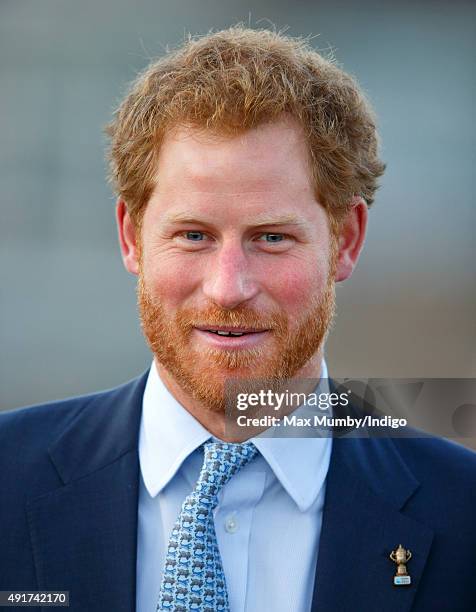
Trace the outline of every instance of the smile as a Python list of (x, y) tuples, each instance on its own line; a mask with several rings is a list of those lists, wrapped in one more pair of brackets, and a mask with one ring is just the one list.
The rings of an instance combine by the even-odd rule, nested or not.
[(232, 332), (224, 331), (206, 330), (207, 332), (216, 334), (222, 336), (231, 336), (235, 337), (242, 336), (250, 332)]
[(224, 348), (248, 348), (261, 342), (267, 335), (268, 329), (262, 329), (223, 327), (211, 327), (201, 326), (195, 328), (195, 333), (198, 334), (197, 338), (204, 342), (213, 346)]
[(262, 333), (270, 330), (267, 329), (260, 329), (240, 327), (236, 327), (214, 326), (209, 327), (200, 325), (195, 327), (200, 331), (216, 334), (222, 336), (240, 336), (249, 334)]

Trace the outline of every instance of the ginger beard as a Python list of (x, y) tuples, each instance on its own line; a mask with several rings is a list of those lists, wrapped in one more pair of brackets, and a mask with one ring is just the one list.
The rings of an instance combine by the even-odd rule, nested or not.
[[(167, 314), (160, 298), (153, 295), (146, 285), (141, 262), (137, 288), (138, 305), (142, 329), (155, 358), (168, 372), (183, 390), (211, 411), (221, 413), (225, 412), (225, 384), (227, 380), (265, 379), (277, 382), (294, 376), (323, 345), (333, 320), (335, 304), (335, 283), (334, 278), (336, 255), (335, 245), (333, 241), (325, 290), (309, 304), (298, 321), (291, 327), (288, 315), (282, 311), (263, 316), (247, 307), (241, 306), (231, 310), (226, 310), (212, 304), (206, 310), (178, 309), (171, 315)], [(245, 328), (269, 329), (272, 343), (268, 340), (263, 347), (235, 350), (195, 347), (191, 338), (194, 327), (205, 325), (211, 328), (215, 326), (233, 326)]]

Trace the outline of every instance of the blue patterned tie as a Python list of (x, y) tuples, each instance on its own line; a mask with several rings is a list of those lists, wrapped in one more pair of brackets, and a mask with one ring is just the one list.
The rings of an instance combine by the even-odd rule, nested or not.
[(157, 611), (180, 612), (229, 612), (227, 588), (214, 525), (213, 509), (218, 505), (218, 493), (233, 475), (256, 456), (257, 450), (251, 442), (241, 444), (217, 442), (206, 442), (204, 446), (204, 462), (195, 489), (186, 498), (170, 537), (161, 587)]

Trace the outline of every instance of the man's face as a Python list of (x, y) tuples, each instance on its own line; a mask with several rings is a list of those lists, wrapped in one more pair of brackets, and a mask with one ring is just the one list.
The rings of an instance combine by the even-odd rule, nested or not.
[(218, 138), (186, 127), (168, 135), (161, 148), (156, 187), (146, 208), (142, 224), (138, 297), (143, 329), (158, 362), (186, 392), (213, 410), (223, 410), (224, 382), (232, 378), (287, 378), (297, 375), (316, 376), (319, 371), (320, 350), (332, 319), (334, 303), (334, 268), (333, 245), (326, 212), (315, 200), (309, 169), (306, 144), (299, 128), (292, 123), (283, 121), (258, 128), (233, 138)]

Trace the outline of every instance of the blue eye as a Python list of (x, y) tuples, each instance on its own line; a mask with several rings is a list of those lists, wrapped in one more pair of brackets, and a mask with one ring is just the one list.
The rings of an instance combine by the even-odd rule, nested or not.
[(186, 233), (186, 238), (191, 241), (199, 241), (203, 240), (204, 235), (203, 232), (197, 231), (189, 231), (187, 232)]
[(266, 242), (275, 243), (282, 241), (284, 238), (284, 234), (267, 233), (263, 235), (266, 237)]

